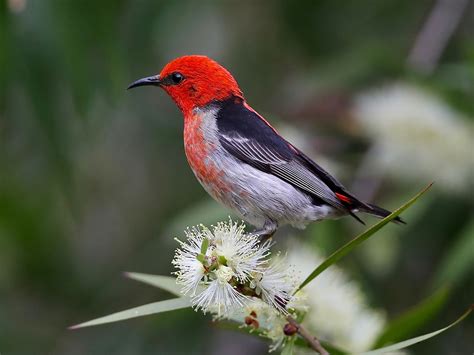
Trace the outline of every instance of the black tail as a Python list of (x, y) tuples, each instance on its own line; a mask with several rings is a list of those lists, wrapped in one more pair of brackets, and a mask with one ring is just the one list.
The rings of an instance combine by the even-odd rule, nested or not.
[[(384, 218), (391, 214), (391, 212), (375, 205), (366, 203), (365, 205), (370, 208), (368, 208), (364, 207), (360, 208), (360, 211), (373, 215), (380, 218)], [(398, 216), (392, 221), (398, 224), (405, 224), (407, 223)]]
[[(365, 225), (364, 221), (363, 221), (354, 213), (359, 211), (373, 215), (380, 218), (384, 218), (391, 214), (391, 212), (375, 205), (363, 202), (345, 190), (340, 191), (335, 193), (336, 196), (347, 209), (347, 213), (348, 213), (359, 222)], [(398, 216), (391, 221), (398, 224), (407, 224)]]

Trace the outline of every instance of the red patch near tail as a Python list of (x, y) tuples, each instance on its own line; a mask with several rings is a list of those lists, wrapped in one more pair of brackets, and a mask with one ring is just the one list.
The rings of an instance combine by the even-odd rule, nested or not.
[(335, 193), (336, 197), (340, 200), (342, 201), (350, 204), (353, 201), (348, 197), (339, 193)]

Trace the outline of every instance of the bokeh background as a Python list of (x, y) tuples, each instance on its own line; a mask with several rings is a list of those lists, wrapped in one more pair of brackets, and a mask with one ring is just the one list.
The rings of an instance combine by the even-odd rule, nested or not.
[[(266, 343), (217, 328), (209, 318), (188, 310), (76, 331), (66, 330), (67, 326), (113, 312), (169, 297), (166, 293), (122, 278), (124, 270), (169, 275), (177, 236), (189, 225), (225, 220), (229, 213), (206, 195), (193, 176), (183, 153), (181, 114), (168, 97), (157, 88), (124, 91), (130, 81), (156, 73), (170, 60), (183, 54), (205, 54), (221, 62), (236, 76), (250, 104), (262, 113), (292, 141), (344, 182), (357, 196), (394, 209), (431, 181), (436, 182), (430, 193), (404, 215), (408, 226), (391, 225), (338, 264), (364, 292), (368, 305), (384, 311), (388, 323), (447, 284), (450, 290), (427, 316), (402, 335), (408, 337), (431, 331), (450, 323), (471, 304), (474, 293), (474, 260), (473, 183), (474, 57), (473, 4), (470, 0), (304, 1), (75, 1), (1, 0), (0, 5), (0, 354), (114, 354), (235, 353), (262, 354), (267, 352)], [(302, 232), (286, 228), (276, 234), (279, 249), (297, 239), (326, 255), (364, 229), (350, 218), (312, 225)], [(441, 336), (410, 349), (413, 354), (471, 354), (474, 348), (473, 317)], [(369, 225), (376, 220), (364, 216)]]

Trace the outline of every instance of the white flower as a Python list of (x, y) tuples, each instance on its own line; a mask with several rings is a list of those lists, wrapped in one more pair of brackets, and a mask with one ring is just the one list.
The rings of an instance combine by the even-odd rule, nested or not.
[(186, 231), (187, 241), (181, 242), (172, 264), (177, 268), (177, 282), (183, 286), (183, 293), (191, 295), (191, 301), (195, 309), (214, 314), (216, 318), (228, 318), (261, 330), (261, 334), (272, 341), (271, 351), (278, 349), (289, 339), (284, 330), (289, 314), (295, 317), (305, 314), (305, 322), (310, 330), (321, 338), (353, 351), (363, 351), (368, 349), (382, 329), (385, 320), (382, 314), (367, 307), (364, 295), (356, 284), (350, 281), (340, 270), (333, 266), (320, 275), (302, 291), (292, 295), (297, 286), (323, 259), (300, 246), (294, 244), (285, 258), (278, 256), (270, 260), (270, 243), (259, 244), (258, 238), (252, 235), (245, 234), (243, 226), (231, 221), (227, 223), (220, 223), (210, 229), (203, 226)]
[(265, 313), (266, 317), (266, 321), (268, 325), (265, 331), (264, 330), (264, 335), (272, 341), (272, 343), (269, 348), (269, 352), (272, 352), (281, 348), (287, 338), (287, 337), (284, 333), (284, 327), (286, 323), (288, 323), (286, 319), (278, 312), (269, 308)]
[(180, 243), (181, 249), (177, 248), (172, 264), (180, 270), (176, 272), (177, 278), (177, 283), (183, 286), (182, 292), (187, 295), (191, 290), (191, 296), (195, 295), (198, 286), (205, 274), (205, 269), (203, 265), (196, 257), (200, 252), (204, 237), (196, 227), (191, 230), (189, 228), (185, 233), (188, 239), (188, 244), (177, 240)]
[[(295, 277), (289, 272), (292, 270), (287, 263), (285, 258), (277, 256), (274, 260), (267, 260), (266, 265), (262, 266), (258, 272), (253, 274), (253, 278), (249, 285), (254, 290), (257, 297), (253, 297), (250, 302), (247, 303), (245, 307), (229, 315), (228, 318), (240, 323), (244, 322), (251, 327), (255, 327), (259, 329), (261, 336), (270, 339), (272, 343), (269, 348), (270, 352), (280, 349), (284, 344), (288, 337), (284, 332), (284, 327), (288, 323), (287, 316), (290, 314), (296, 317), (296, 314), (304, 314), (307, 310), (306, 299), (303, 291), (294, 296), (293, 293), (297, 286)], [(249, 319), (250, 323), (246, 323)]]
[[(360, 352), (368, 350), (382, 330), (385, 323), (385, 318), (384, 314), (368, 307), (366, 298), (358, 285), (347, 276), (337, 266), (331, 266), (310, 283), (303, 290), (306, 294), (306, 301), (308, 309), (305, 319), (305, 325), (320, 338), (328, 341), (340, 347), (355, 352)], [(324, 259), (314, 251), (297, 244), (292, 244), (287, 255), (288, 260), (297, 271), (299, 282), (303, 281)]]
[(248, 298), (236, 290), (236, 288), (227, 282), (223, 282), (219, 278), (208, 283), (203, 291), (192, 298), (192, 301), (196, 310), (201, 309), (204, 313), (209, 312), (216, 314), (218, 318), (227, 316), (230, 313), (236, 308), (243, 307), (248, 302)]
[(229, 318), (239, 323), (243, 323), (245, 319), (249, 317), (257, 322), (249, 326), (251, 327), (257, 327), (261, 336), (271, 340), (272, 343), (269, 348), (270, 352), (277, 350), (283, 345), (287, 337), (284, 333), (284, 327), (287, 322), (286, 316), (279, 311), (272, 305), (270, 305), (262, 300), (254, 297), (245, 307), (228, 316)]
[(266, 268), (262, 268), (260, 275), (256, 275), (254, 279), (255, 289), (257, 294), (261, 295), (262, 300), (268, 304), (272, 305), (281, 312), (285, 314), (288, 314), (286, 307), (288, 303), (291, 300), (293, 291), (295, 290), (296, 286), (289, 273), (289, 268), (284, 258), (280, 258), (272, 261)]
[(410, 181), (414, 179), (420, 179), (424, 181), (436, 181), (438, 185), (450, 191), (459, 192), (465, 191), (470, 188), (474, 168), (472, 155), (473, 145), (474, 127), (467, 118), (454, 111), (441, 100), (435, 96), (417, 87), (406, 84), (396, 84), (378, 90), (361, 95), (356, 101), (355, 116), (375, 143), (370, 161), (377, 170), (390, 173), (391, 176)]
[(183, 286), (182, 291), (185, 295), (190, 293), (192, 303), (196, 310), (215, 313), (219, 317), (224, 317), (235, 309), (243, 306), (251, 299), (241, 291), (252, 281), (253, 275), (263, 273), (264, 267), (267, 263), (267, 258), (270, 254), (269, 250), (270, 246), (269, 241), (260, 245), (258, 237), (244, 233), (244, 225), (229, 220), (228, 224), (221, 222), (210, 229), (203, 226), (193, 228), (186, 231), (187, 242), (178, 241), (181, 245), (177, 250), (172, 263), (177, 269), (177, 283)]
[(219, 282), (223, 284), (227, 284), (231, 279), (234, 275), (234, 273), (230, 267), (224, 266), (222, 265), (221, 267), (220, 265), (215, 273)]
[(230, 220), (229, 223), (220, 222), (214, 227), (213, 231), (205, 230), (207, 236), (212, 242), (214, 249), (214, 254), (225, 257), (228, 266), (232, 268), (240, 281), (246, 281), (251, 273), (257, 269), (265, 263), (265, 258), (270, 254), (269, 249), (271, 245), (269, 241), (260, 246), (260, 239), (250, 234), (246, 234), (244, 230), (245, 226), (243, 223), (239, 224)]

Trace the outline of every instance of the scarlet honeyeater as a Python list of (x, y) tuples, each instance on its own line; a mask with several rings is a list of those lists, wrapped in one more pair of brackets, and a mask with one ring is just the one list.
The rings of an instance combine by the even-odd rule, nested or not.
[(264, 118), (248, 105), (234, 77), (221, 65), (205, 56), (191, 55), (177, 58), (166, 65), (159, 74), (138, 80), (130, 85), (128, 89), (143, 86), (159, 86), (170, 95), (184, 115), (184, 143), (187, 159), (195, 175), (206, 191), (215, 199), (236, 212), (246, 221), (257, 227), (256, 235), (271, 236), (280, 225), (289, 224), (303, 229), (309, 222), (349, 215), (362, 222), (354, 213), (361, 211), (380, 217), (386, 217), (390, 212), (377, 206), (360, 201), (332, 176), (297, 148), (283, 138)]

